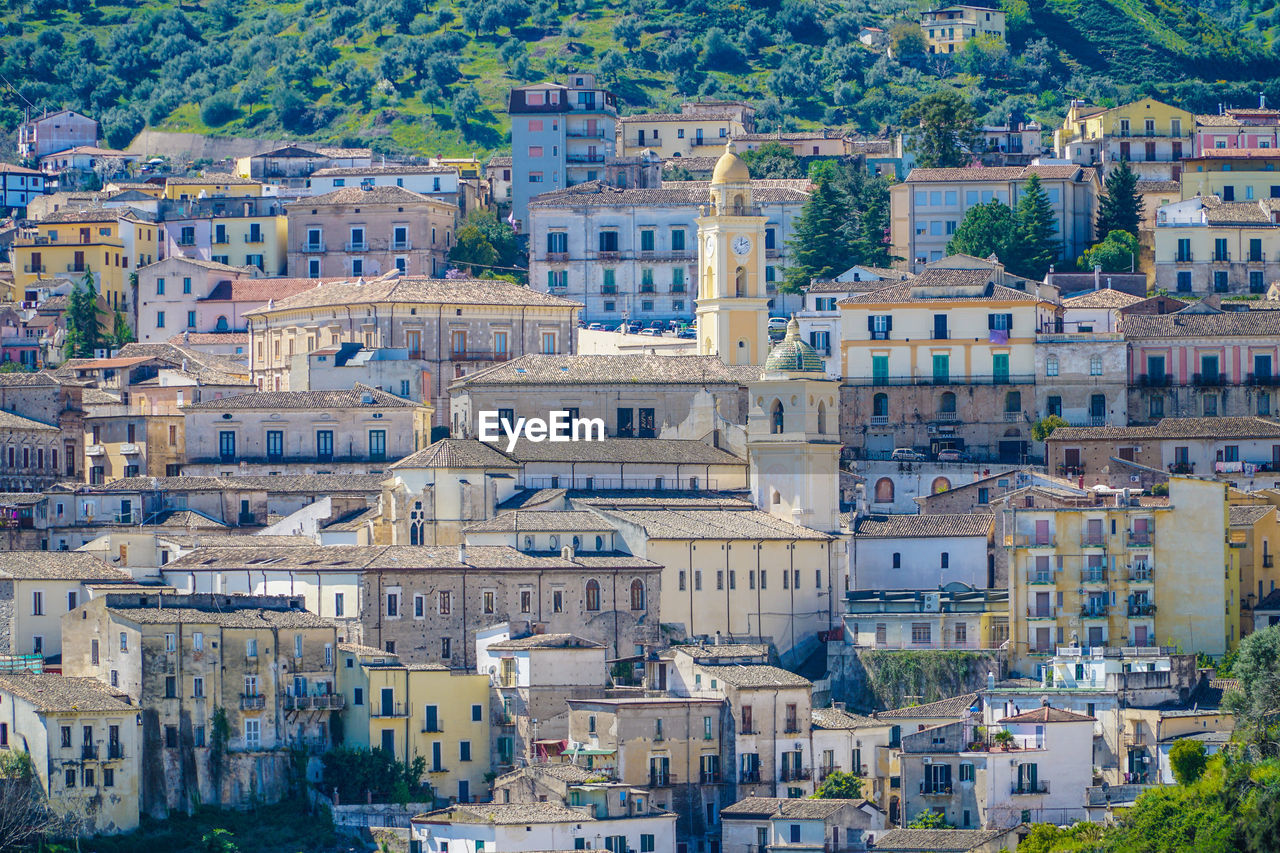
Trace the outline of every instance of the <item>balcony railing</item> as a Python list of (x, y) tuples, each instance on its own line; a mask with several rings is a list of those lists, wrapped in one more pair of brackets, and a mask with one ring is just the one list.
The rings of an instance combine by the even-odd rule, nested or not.
[(758, 784), (761, 780), (759, 769), (739, 771), (738, 782), (741, 784)]
[(1027, 572), (1027, 583), (1030, 585), (1055, 585), (1055, 577), (1053, 571), (1045, 571), (1031, 570)]
[(1221, 263), (1230, 262), (1231, 258), (1231, 254), (1229, 251), (1223, 252), (1218, 252), (1214, 251), (1212, 258), (1212, 262), (1217, 263)]
[(1102, 619), (1107, 618), (1108, 612), (1108, 605), (1099, 605), (1091, 604), (1081, 608), (1080, 614), (1080, 618), (1085, 619)]
[(951, 785), (936, 785), (925, 782), (921, 782), (919, 786), (919, 793), (924, 796), (949, 796), (953, 793), (953, 789)]
[(1015, 546), (1029, 548), (1051, 548), (1056, 547), (1056, 538), (1051, 534), (1046, 538), (1042, 539), (1038, 538), (1034, 535), (1024, 534), (1020, 534), (1015, 537)]
[(99, 754), (99, 750), (97, 744), (86, 743), (81, 746), (81, 756), (82, 760), (96, 760)]
[(390, 249), (393, 251), (410, 251), (413, 247), (412, 241), (406, 240), (396, 241), (398, 240), (392, 240), (390, 244)]
[(256, 244), (265, 243), (262, 233), (251, 233), (243, 235), (243, 242), (247, 244)]
[(107, 759), (110, 760), (122, 759), (124, 756), (122, 746), (119, 742), (108, 742)]
[(888, 424), (890, 418), (886, 415), (872, 415), (870, 419), (870, 424), (873, 426), (883, 426)]
[(1080, 577), (1081, 583), (1107, 583), (1107, 575), (1106, 570), (1100, 567), (1082, 569)]
[(784, 733), (787, 734), (794, 734), (799, 733), (800, 729), (796, 720), (789, 720), (785, 722)]
[(374, 718), (403, 718), (410, 716), (410, 707), (408, 703), (404, 702), (393, 702), (389, 703), (380, 701), (374, 703), (370, 711), (370, 716)]
[(1027, 619), (1043, 619), (1056, 618), (1058, 609), (1054, 606), (1046, 607), (1027, 607)]
[(350, 252), (369, 252), (369, 244), (365, 241), (348, 241), (345, 245), (345, 251)]
[(1106, 543), (1105, 536), (1100, 534), (1096, 535), (1085, 534), (1081, 539), (1081, 548), (1100, 548), (1105, 547)]
[(1127, 532), (1126, 540), (1129, 547), (1151, 547), (1153, 537), (1151, 531), (1131, 531)]
[(779, 774), (779, 781), (783, 782), (800, 781), (810, 780), (812, 776), (812, 769), (808, 768), (784, 767)]
[(282, 703), (285, 710), (341, 710), (344, 705), (344, 697), (340, 694), (318, 694), (316, 695), (305, 695), (299, 696), (289, 695), (283, 696)]
[(669, 787), (675, 784), (676, 775), (669, 773), (652, 772), (652, 770), (649, 775), (649, 787), (655, 787), (662, 788)]
[(1157, 609), (1155, 604), (1144, 602), (1127, 605), (1127, 615), (1130, 617), (1145, 617), (1155, 615)]
[(326, 244), (323, 242), (309, 242), (301, 244), (300, 251), (308, 253), (322, 253), (327, 251)]
[(25, 273), (42, 273), (47, 271), (47, 266), (43, 264), (29, 264), (22, 266)]
[(1011, 787), (1011, 795), (1029, 795), (1046, 794), (1050, 791), (1047, 781), (1037, 781), (1033, 783), (1026, 783), (1016, 784)]
[(1246, 379), (1247, 384), (1258, 386), (1271, 386), (1280, 385), (1280, 374), (1266, 373), (1248, 373)]
[(1145, 564), (1135, 564), (1130, 567), (1128, 579), (1130, 583), (1151, 583), (1154, 579), (1154, 568)]
[(463, 351), (451, 351), (449, 354), (449, 360), (454, 362), (461, 361), (485, 361), (504, 362), (510, 359), (510, 353), (506, 351), (492, 351), (467, 350)]
[(1194, 386), (1207, 387), (1221, 386), (1226, 384), (1226, 378), (1224, 374), (1220, 373), (1194, 373), (1192, 383)]
[(1172, 383), (1172, 374), (1166, 373), (1160, 374), (1140, 374), (1137, 378), (1137, 384), (1146, 387), (1169, 387)]
[(265, 708), (265, 696), (261, 694), (241, 694), (240, 699), (240, 706), (242, 710), (260, 710)]
[(1195, 467), (1195, 462), (1174, 462), (1167, 465), (1169, 473), (1178, 474), (1189, 474), (1194, 473)]
[(712, 771), (702, 770), (699, 775), (699, 780), (701, 784), (717, 784), (722, 781), (720, 772), (718, 770)]
[(1029, 385), (1034, 383), (1034, 374), (1004, 374), (984, 376), (947, 375), (897, 376), (873, 376), (851, 377), (845, 380), (849, 384), (855, 386), (891, 387), (910, 386), (942, 386), (955, 385), (959, 386), (978, 385)]

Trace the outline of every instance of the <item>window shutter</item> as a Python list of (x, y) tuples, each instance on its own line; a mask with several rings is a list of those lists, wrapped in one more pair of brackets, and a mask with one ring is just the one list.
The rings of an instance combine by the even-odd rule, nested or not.
[(886, 331), (892, 331), (892, 314), (886, 316)]
[(1006, 313), (1005, 316), (1005, 331), (1012, 333), (1012, 313)]
[(875, 327), (875, 315), (868, 315), (868, 330), (874, 333)]
[(994, 320), (995, 316), (994, 314), (988, 314), (988, 326), (989, 330), (993, 330), (995, 328), (995, 324)]

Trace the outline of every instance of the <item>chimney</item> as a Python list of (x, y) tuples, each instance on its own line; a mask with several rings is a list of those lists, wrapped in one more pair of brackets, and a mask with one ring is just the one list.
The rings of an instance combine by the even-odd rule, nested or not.
[(465, 543), (459, 543), (458, 548), (458, 561), (462, 564), (466, 564), (467, 555)]
[(1106, 289), (1111, 290), (1112, 288), (1112, 277), (1108, 276), (1106, 280)]
[(994, 690), (995, 686), (995, 677), (994, 672), (988, 670), (987, 677), (987, 690)]
[(561, 550), (562, 559), (566, 561), (573, 561), (575, 556), (575, 552), (572, 545), (566, 545)]
[(1100, 280), (1101, 264), (1095, 264), (1093, 268), (1094, 278), (1094, 291), (1100, 290)]
[(855, 485), (855, 519), (866, 517), (869, 513), (867, 500), (865, 483)]

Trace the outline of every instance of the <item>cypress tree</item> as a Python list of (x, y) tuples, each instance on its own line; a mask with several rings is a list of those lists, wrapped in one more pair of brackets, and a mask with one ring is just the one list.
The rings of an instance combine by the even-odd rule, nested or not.
[(98, 314), (95, 285), (91, 270), (86, 270), (84, 277), (73, 284), (69, 297), (66, 315), (66, 334), (64, 342), (64, 352), (67, 358), (92, 358), (96, 349), (100, 347), (102, 335)]
[(1122, 160), (1119, 165), (1108, 175), (1104, 182), (1105, 192), (1099, 203), (1099, 208), (1096, 224), (1097, 240), (1104, 240), (1109, 233), (1116, 230), (1127, 231), (1135, 237), (1139, 236), (1138, 231), (1144, 210), (1144, 203), (1136, 188), (1137, 176), (1129, 166), (1127, 161)]
[(1048, 197), (1037, 175), (1032, 174), (1025, 183), (1017, 207), (1014, 252), (1015, 256), (1004, 261), (1016, 272), (1029, 278), (1042, 279), (1059, 255), (1055, 217)]
[(815, 186), (804, 206), (791, 240), (787, 242), (792, 252), (792, 265), (786, 269), (784, 282), (781, 289), (787, 292), (797, 292), (815, 278), (832, 278), (850, 267), (853, 253), (847, 226), (850, 213), (846, 199), (836, 186), (831, 172), (826, 169), (815, 169), (813, 175)]

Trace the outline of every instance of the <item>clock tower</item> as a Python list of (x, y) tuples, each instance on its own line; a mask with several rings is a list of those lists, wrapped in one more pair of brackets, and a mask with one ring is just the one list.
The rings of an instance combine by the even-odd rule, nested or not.
[(710, 205), (703, 207), (697, 220), (699, 263), (697, 310), (698, 354), (719, 356), (724, 363), (731, 365), (763, 364), (768, 354), (768, 297), (764, 280), (766, 219), (753, 205), (749, 170), (729, 141), (714, 170), (710, 188)]

